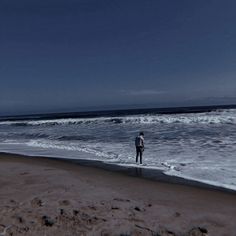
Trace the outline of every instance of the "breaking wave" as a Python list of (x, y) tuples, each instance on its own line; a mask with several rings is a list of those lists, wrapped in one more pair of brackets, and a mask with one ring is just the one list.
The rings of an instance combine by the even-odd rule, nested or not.
[(172, 114), (164, 115), (166, 114), (160, 115), (159, 114), (153, 115), (152, 114), (146, 115), (138, 115), (115, 117), (107, 117), (85, 118), (75, 118), (55, 119), (41, 120), (19, 121), (4, 121), (0, 122), (0, 125), (23, 126), (46, 126), (67, 125), (84, 124), (88, 125), (93, 124), (99, 124), (110, 123), (119, 125), (120, 124), (170, 124), (174, 123), (179, 124), (210, 124), (208, 125), (215, 124), (236, 124), (236, 109), (230, 109), (228, 110), (216, 111), (207, 113), (203, 113), (193, 114), (194, 113), (186, 114)]

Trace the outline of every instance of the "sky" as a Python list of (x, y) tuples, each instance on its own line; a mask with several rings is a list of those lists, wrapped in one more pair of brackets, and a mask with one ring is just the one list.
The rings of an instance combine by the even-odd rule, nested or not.
[(189, 106), (219, 104), (236, 104), (236, 0), (200, 0), (196, 1), (182, 0), (36, 0), (0, 0), (0, 115), (88, 110), (95, 109), (104, 109), (153, 107)]

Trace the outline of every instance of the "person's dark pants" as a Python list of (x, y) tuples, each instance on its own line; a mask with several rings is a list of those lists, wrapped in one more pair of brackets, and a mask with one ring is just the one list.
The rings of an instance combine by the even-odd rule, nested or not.
[(143, 151), (143, 147), (136, 147), (136, 164), (138, 161), (138, 157), (140, 157), (140, 164), (142, 164), (142, 157)]

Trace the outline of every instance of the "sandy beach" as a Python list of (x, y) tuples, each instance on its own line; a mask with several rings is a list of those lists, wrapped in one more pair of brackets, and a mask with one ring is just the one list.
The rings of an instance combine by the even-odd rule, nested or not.
[(14, 155), (0, 154), (0, 235), (56, 235), (60, 236), (85, 235), (153, 235), (173, 236), (188, 235), (194, 236), (203, 235), (236, 236), (235, 218), (236, 212), (236, 194), (215, 190), (177, 184), (166, 183), (135, 177), (127, 176), (121, 173), (113, 172), (91, 167), (80, 166), (69, 162), (39, 158), (30, 158)]

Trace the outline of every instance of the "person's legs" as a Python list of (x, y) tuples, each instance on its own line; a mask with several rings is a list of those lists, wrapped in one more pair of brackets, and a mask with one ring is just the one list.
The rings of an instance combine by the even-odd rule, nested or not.
[(137, 148), (136, 146), (136, 164), (138, 162), (139, 150), (138, 146)]
[(140, 164), (142, 164), (142, 156), (143, 152), (140, 148)]

